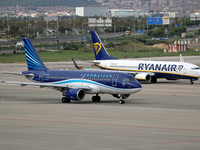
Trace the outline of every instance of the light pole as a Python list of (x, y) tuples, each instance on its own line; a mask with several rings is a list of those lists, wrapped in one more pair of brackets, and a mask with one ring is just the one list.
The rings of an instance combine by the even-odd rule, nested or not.
[(9, 14), (8, 12), (7, 20), (8, 32), (8, 40), (9, 38)]
[[(144, 31), (144, 22), (145, 22), (147, 21), (143, 21), (143, 33)], [(148, 29), (148, 24), (147, 27)]]
[(82, 40), (83, 38), (83, 25), (88, 23), (86, 22), (84, 23), (82, 23)]
[(135, 33), (136, 25), (136, 20), (134, 18), (133, 22), (134, 20), (134, 31)]
[(116, 36), (116, 26), (115, 22), (113, 22), (114, 26), (114, 32)]

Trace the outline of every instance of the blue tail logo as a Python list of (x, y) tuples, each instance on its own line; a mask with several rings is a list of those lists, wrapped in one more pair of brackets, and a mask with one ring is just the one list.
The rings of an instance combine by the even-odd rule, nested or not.
[(116, 59), (116, 58), (109, 55), (103, 44), (95, 31), (91, 31), (91, 33), (93, 44), (94, 51), (96, 60), (103, 60)]
[(24, 38), (24, 43), (26, 58), (27, 62), (28, 70), (47, 70), (46, 66), (43, 63), (34, 47), (31, 42), (30, 39)]

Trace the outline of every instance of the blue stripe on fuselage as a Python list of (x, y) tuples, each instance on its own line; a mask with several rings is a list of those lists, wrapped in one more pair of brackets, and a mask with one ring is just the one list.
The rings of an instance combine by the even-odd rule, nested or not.
[[(115, 88), (111, 86), (109, 86), (105, 83), (106, 84), (101, 84), (101, 83), (90, 80), (82, 79), (84, 80), (76, 79), (70, 79), (68, 80), (67, 80), (59, 82), (53, 83), (54, 84), (63, 84), (67, 83), (65, 84), (70, 83), (87, 83), (96, 85), (107, 88), (115, 90), (119, 90), (123, 90), (123, 91), (127, 89), (124, 88), (122, 89), (122, 86), (120, 89), (119, 87)], [(128, 89), (127, 90), (128, 92)]]

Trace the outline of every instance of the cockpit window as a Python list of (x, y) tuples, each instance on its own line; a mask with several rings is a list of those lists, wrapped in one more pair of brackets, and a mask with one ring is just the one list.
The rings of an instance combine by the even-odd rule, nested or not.
[(134, 82), (137, 81), (133, 76), (131, 79), (130, 77), (130, 81)]
[(125, 79), (124, 77), (123, 82), (126, 82), (126, 78)]
[(123, 82), (130, 82), (128, 81), (135, 82), (136, 80), (136, 79), (132, 77), (133, 78), (125, 78), (124, 77)]
[(200, 68), (200, 67), (197, 67), (193, 68), (190, 69), (194, 70), (199, 70)]

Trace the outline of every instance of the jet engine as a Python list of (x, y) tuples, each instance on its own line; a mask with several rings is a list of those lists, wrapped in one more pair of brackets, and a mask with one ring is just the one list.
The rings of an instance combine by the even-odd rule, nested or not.
[(135, 78), (140, 81), (150, 82), (151, 80), (151, 75), (146, 73), (139, 73), (135, 75)]
[[(126, 99), (131, 95), (129, 94), (125, 94), (121, 95), (122, 97), (122, 99)], [(118, 94), (113, 94), (112, 93), (113, 97), (118, 98), (120, 98), (120, 95)]]
[(85, 96), (85, 91), (81, 89), (68, 89), (67, 91), (63, 93), (63, 96), (66, 96), (67, 98), (72, 100), (79, 101), (83, 100), (83, 99)]

